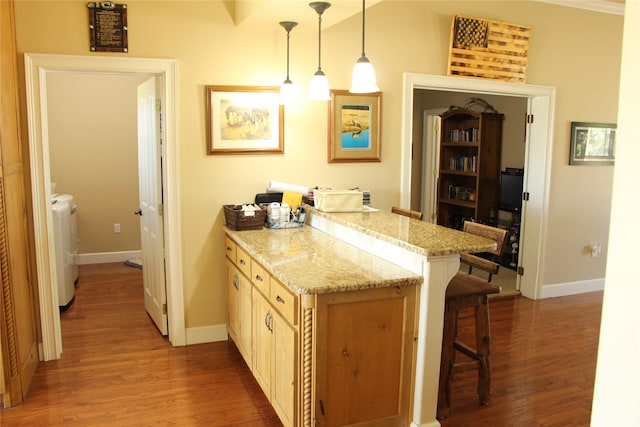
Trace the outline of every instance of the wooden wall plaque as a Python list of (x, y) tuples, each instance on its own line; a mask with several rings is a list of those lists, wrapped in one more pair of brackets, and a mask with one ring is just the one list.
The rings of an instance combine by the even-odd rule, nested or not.
[(90, 45), (91, 52), (128, 52), (128, 45), (127, 8), (127, 4), (116, 4), (109, 1), (103, 2), (89, 2), (87, 5), (89, 13)]
[(451, 30), (451, 37), (449, 51), (448, 75), (482, 78), (525, 83), (526, 75), (531, 28), (519, 25), (495, 21), (458, 16), (453, 16)]

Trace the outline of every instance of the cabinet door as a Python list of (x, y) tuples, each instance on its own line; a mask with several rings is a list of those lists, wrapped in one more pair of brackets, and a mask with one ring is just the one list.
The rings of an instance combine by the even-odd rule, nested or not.
[(226, 261), (227, 271), (227, 299), (228, 318), (227, 322), (229, 335), (235, 343), (248, 366), (251, 368), (252, 364), (252, 327), (251, 304), (251, 295), (252, 287), (249, 281), (234, 264), (228, 260)]
[(240, 273), (238, 282), (240, 293), (238, 304), (239, 316), (239, 324), (240, 328), (238, 342), (238, 346), (243, 357), (250, 369), (252, 366), (252, 337), (253, 333), (252, 308), (252, 287), (251, 283), (247, 277), (241, 274)]
[(317, 318), (314, 347), (316, 358), (316, 397), (315, 420), (317, 426), (406, 426), (411, 422), (409, 413), (412, 383), (412, 362), (415, 350), (414, 343), (416, 312), (416, 287), (411, 286), (319, 295), (317, 306)]
[(227, 282), (227, 327), (229, 336), (237, 343), (239, 336), (240, 325), (239, 320), (240, 319), (239, 312), (239, 287), (238, 282), (240, 274), (237, 268), (227, 258), (226, 262)]
[(269, 400), (271, 399), (271, 377), (272, 355), (272, 333), (271, 328), (273, 316), (273, 311), (265, 298), (258, 292), (253, 292), (253, 322), (254, 326), (253, 343), (253, 373), (258, 383)]
[(272, 405), (279, 416), (285, 427), (295, 426), (295, 389), (297, 362), (296, 354), (297, 342), (295, 330), (277, 313), (273, 315), (273, 354), (271, 400)]

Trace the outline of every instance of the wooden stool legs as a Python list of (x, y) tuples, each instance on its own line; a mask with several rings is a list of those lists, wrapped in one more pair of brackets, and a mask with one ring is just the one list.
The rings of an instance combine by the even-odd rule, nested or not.
[[(439, 386), (437, 412), (438, 419), (448, 418), (451, 399), (451, 384), (453, 377), (456, 373), (477, 369), (478, 373), (478, 380), (477, 391), (480, 403), (487, 406), (490, 402), (491, 367), (490, 360), (490, 335), (488, 301), (487, 294), (497, 292), (499, 288), (467, 275), (460, 275), (453, 279), (447, 292), (445, 303), (444, 323)], [(476, 345), (476, 349), (472, 348), (457, 339), (458, 323), (458, 316), (461, 309), (470, 307), (474, 308)], [(468, 357), (470, 361), (456, 362), (456, 352), (460, 352)]]

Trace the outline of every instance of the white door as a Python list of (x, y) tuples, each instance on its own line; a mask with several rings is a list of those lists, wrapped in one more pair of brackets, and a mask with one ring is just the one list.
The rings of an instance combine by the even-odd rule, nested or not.
[(138, 165), (140, 206), (136, 213), (140, 215), (140, 220), (145, 308), (162, 334), (167, 335), (168, 329), (166, 301), (163, 225), (162, 212), (162, 175), (161, 165), (162, 147), (161, 100), (156, 95), (156, 86), (155, 79), (153, 77), (138, 86)]
[(439, 167), (440, 127), (441, 119), (439, 115), (435, 115), (425, 110), (424, 117), (422, 173), (422, 186), (421, 209), (423, 213), (423, 220), (433, 223), (437, 223), (437, 197), (438, 193), (437, 189), (439, 176)]

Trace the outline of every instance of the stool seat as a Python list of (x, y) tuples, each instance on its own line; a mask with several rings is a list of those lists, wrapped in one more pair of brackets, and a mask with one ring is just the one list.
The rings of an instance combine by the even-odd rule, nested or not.
[(472, 297), (499, 293), (501, 288), (497, 285), (492, 284), (484, 280), (472, 275), (458, 272), (448, 285), (445, 294), (445, 301), (465, 297)]
[[(445, 308), (441, 363), (437, 413), (437, 418), (442, 419), (448, 417), (451, 398), (451, 382), (455, 373), (478, 369), (478, 395), (481, 404), (488, 405), (489, 403), (491, 369), (490, 364), (490, 334), (489, 327), (488, 294), (500, 293), (500, 287), (472, 275), (458, 272), (450, 282), (445, 293)], [(476, 344), (473, 348), (457, 340), (458, 319), (459, 309), (474, 307)], [(460, 363), (456, 362), (456, 351), (466, 355), (471, 361)]]

